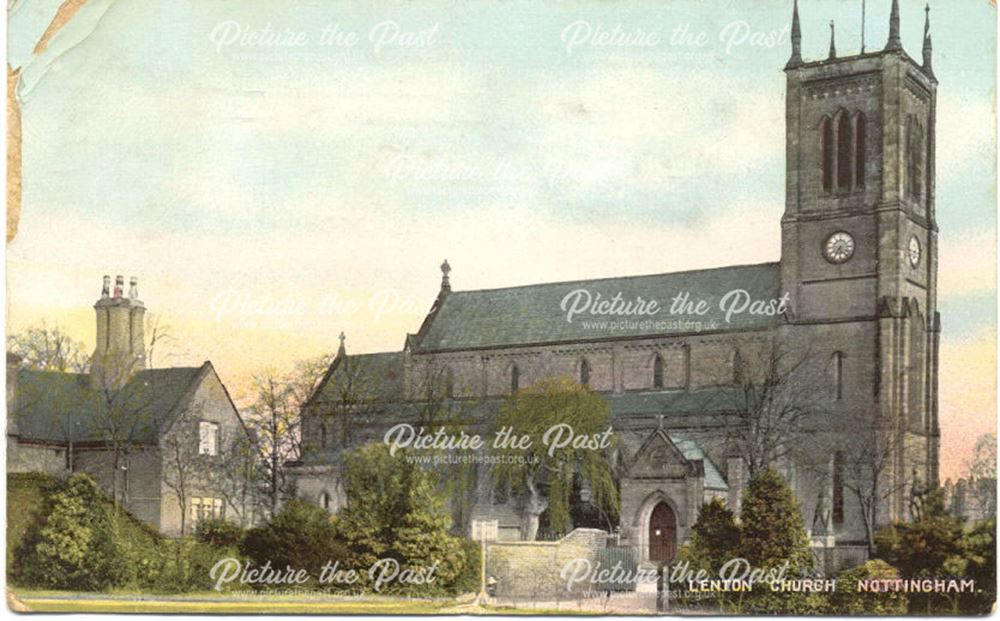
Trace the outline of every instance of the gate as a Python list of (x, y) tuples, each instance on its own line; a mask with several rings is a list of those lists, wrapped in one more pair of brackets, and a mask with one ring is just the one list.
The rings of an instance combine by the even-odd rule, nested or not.
[[(597, 582), (596, 589), (602, 592), (618, 592), (635, 591), (638, 565), (636, 550), (632, 547), (616, 546), (599, 549), (596, 554), (596, 568), (601, 571), (605, 578)], [(612, 572), (617, 566), (621, 569)]]

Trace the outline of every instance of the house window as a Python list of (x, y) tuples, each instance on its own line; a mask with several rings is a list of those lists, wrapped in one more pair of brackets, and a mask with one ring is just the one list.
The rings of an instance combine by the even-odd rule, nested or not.
[(843, 377), (844, 355), (842, 352), (836, 351), (832, 356), (831, 364), (832, 378), (835, 398), (838, 400), (842, 399), (843, 393)]
[(660, 355), (656, 355), (653, 362), (653, 387), (658, 389), (663, 388), (664, 384), (663, 375), (663, 360)]
[(834, 454), (833, 475), (832, 508), (832, 517), (834, 524), (841, 525), (844, 521), (844, 460), (842, 452), (838, 451)]
[(199, 422), (199, 444), (198, 455), (209, 455), (214, 456), (218, 454), (220, 439), (220, 431), (218, 423), (203, 421)]
[(519, 389), (520, 374), (518, 366), (515, 363), (511, 368), (511, 394), (516, 393)]
[(581, 385), (589, 387), (590, 383), (591, 369), (589, 362), (585, 359), (581, 359), (580, 366), (580, 383)]
[(209, 497), (192, 497), (190, 504), (190, 514), (192, 523), (195, 525), (204, 519), (225, 519), (225, 508), (222, 499)]

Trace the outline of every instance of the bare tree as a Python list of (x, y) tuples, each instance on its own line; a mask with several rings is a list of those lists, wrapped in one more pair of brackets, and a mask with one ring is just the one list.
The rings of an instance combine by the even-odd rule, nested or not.
[(252, 524), (254, 511), (259, 504), (258, 487), (259, 452), (254, 439), (245, 433), (238, 433), (226, 446), (221, 449), (216, 467), (212, 468), (209, 473), (210, 484), (237, 518), (241, 527), (246, 527)]
[(797, 351), (781, 341), (769, 341), (761, 344), (759, 348), (736, 348), (733, 360), (733, 390), (721, 397), (713, 404), (720, 414), (731, 447), (739, 455), (746, 466), (749, 477), (766, 468), (789, 458), (796, 438), (827, 409), (825, 402), (831, 395), (821, 387), (828, 383), (821, 381), (826, 372), (819, 359), (807, 350)]
[(85, 373), (89, 365), (89, 357), (85, 352), (85, 344), (70, 337), (59, 326), (49, 327), (44, 322), (7, 337), (8, 351), (17, 354), (27, 368), (39, 371), (51, 371), (69, 373)]
[(164, 485), (174, 493), (180, 510), (180, 533), (182, 537), (187, 534), (187, 519), (190, 495), (192, 491), (204, 477), (205, 471), (203, 456), (199, 455), (199, 428), (197, 419), (186, 409), (174, 422), (169, 431), (164, 435), (160, 448), (163, 459), (162, 478)]
[(250, 424), (256, 436), (260, 454), (259, 469), (264, 500), (264, 508), (272, 517), (277, 511), (282, 499), (292, 492), (286, 464), (298, 460), (301, 455), (300, 417), (290, 388), (286, 379), (269, 370), (255, 377), (254, 384), (256, 399), (251, 408)]
[(870, 555), (875, 553), (875, 532), (880, 524), (882, 507), (906, 486), (905, 477), (892, 475), (898, 452), (903, 449), (904, 436), (891, 423), (868, 411), (847, 414), (844, 427), (851, 430), (848, 438), (840, 446), (843, 463), (843, 488), (853, 495), (858, 503), (866, 533), (866, 539)]
[(969, 472), (969, 490), (975, 495), (977, 508), (981, 519), (986, 519), (996, 514), (997, 506), (997, 473), (996, 469), (997, 443), (996, 435), (992, 433), (981, 434), (976, 442), (973, 456), (968, 466)]

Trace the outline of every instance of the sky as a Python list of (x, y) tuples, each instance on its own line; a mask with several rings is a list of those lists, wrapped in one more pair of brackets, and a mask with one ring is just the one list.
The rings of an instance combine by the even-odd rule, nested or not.
[[(784, 205), (784, 65), (789, 55), (790, 1), (483, 1), (369, 2), (173, 0), (89, 0), (39, 55), (32, 50), (60, 4), (59, 0), (15, 0), (9, 14), (9, 59), (22, 70), (23, 200), (19, 233), (7, 249), (8, 329), (14, 332), (41, 322), (62, 327), (92, 348), (95, 332), (93, 310), (103, 274), (138, 276), (141, 298), (175, 337), (161, 363), (182, 366), (210, 359), (237, 399), (244, 399), (252, 374), (335, 350), (342, 330), (350, 352), (400, 350), (407, 332), (415, 332), (438, 292), (442, 259), (449, 259), (453, 288), (460, 290), (773, 261), (780, 259), (779, 219)], [(995, 8), (985, 0), (959, 0), (930, 7), (938, 97), (937, 209), (940, 238), (942, 476), (959, 474), (978, 434), (995, 429), (996, 252), (994, 108)], [(860, 50), (861, 1), (801, 0), (803, 56), (825, 59), (833, 19), (840, 56)], [(882, 48), (886, 38), (890, 0), (867, 0), (865, 30), (868, 51)], [(901, 0), (902, 39), (911, 56), (920, 57), (924, 4)]]

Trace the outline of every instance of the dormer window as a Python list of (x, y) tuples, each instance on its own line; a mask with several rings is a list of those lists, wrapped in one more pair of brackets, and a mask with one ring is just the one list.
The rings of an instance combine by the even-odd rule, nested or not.
[(213, 422), (201, 421), (199, 424), (199, 440), (198, 455), (205, 455), (214, 456), (218, 454), (220, 439), (220, 431), (219, 424)]

